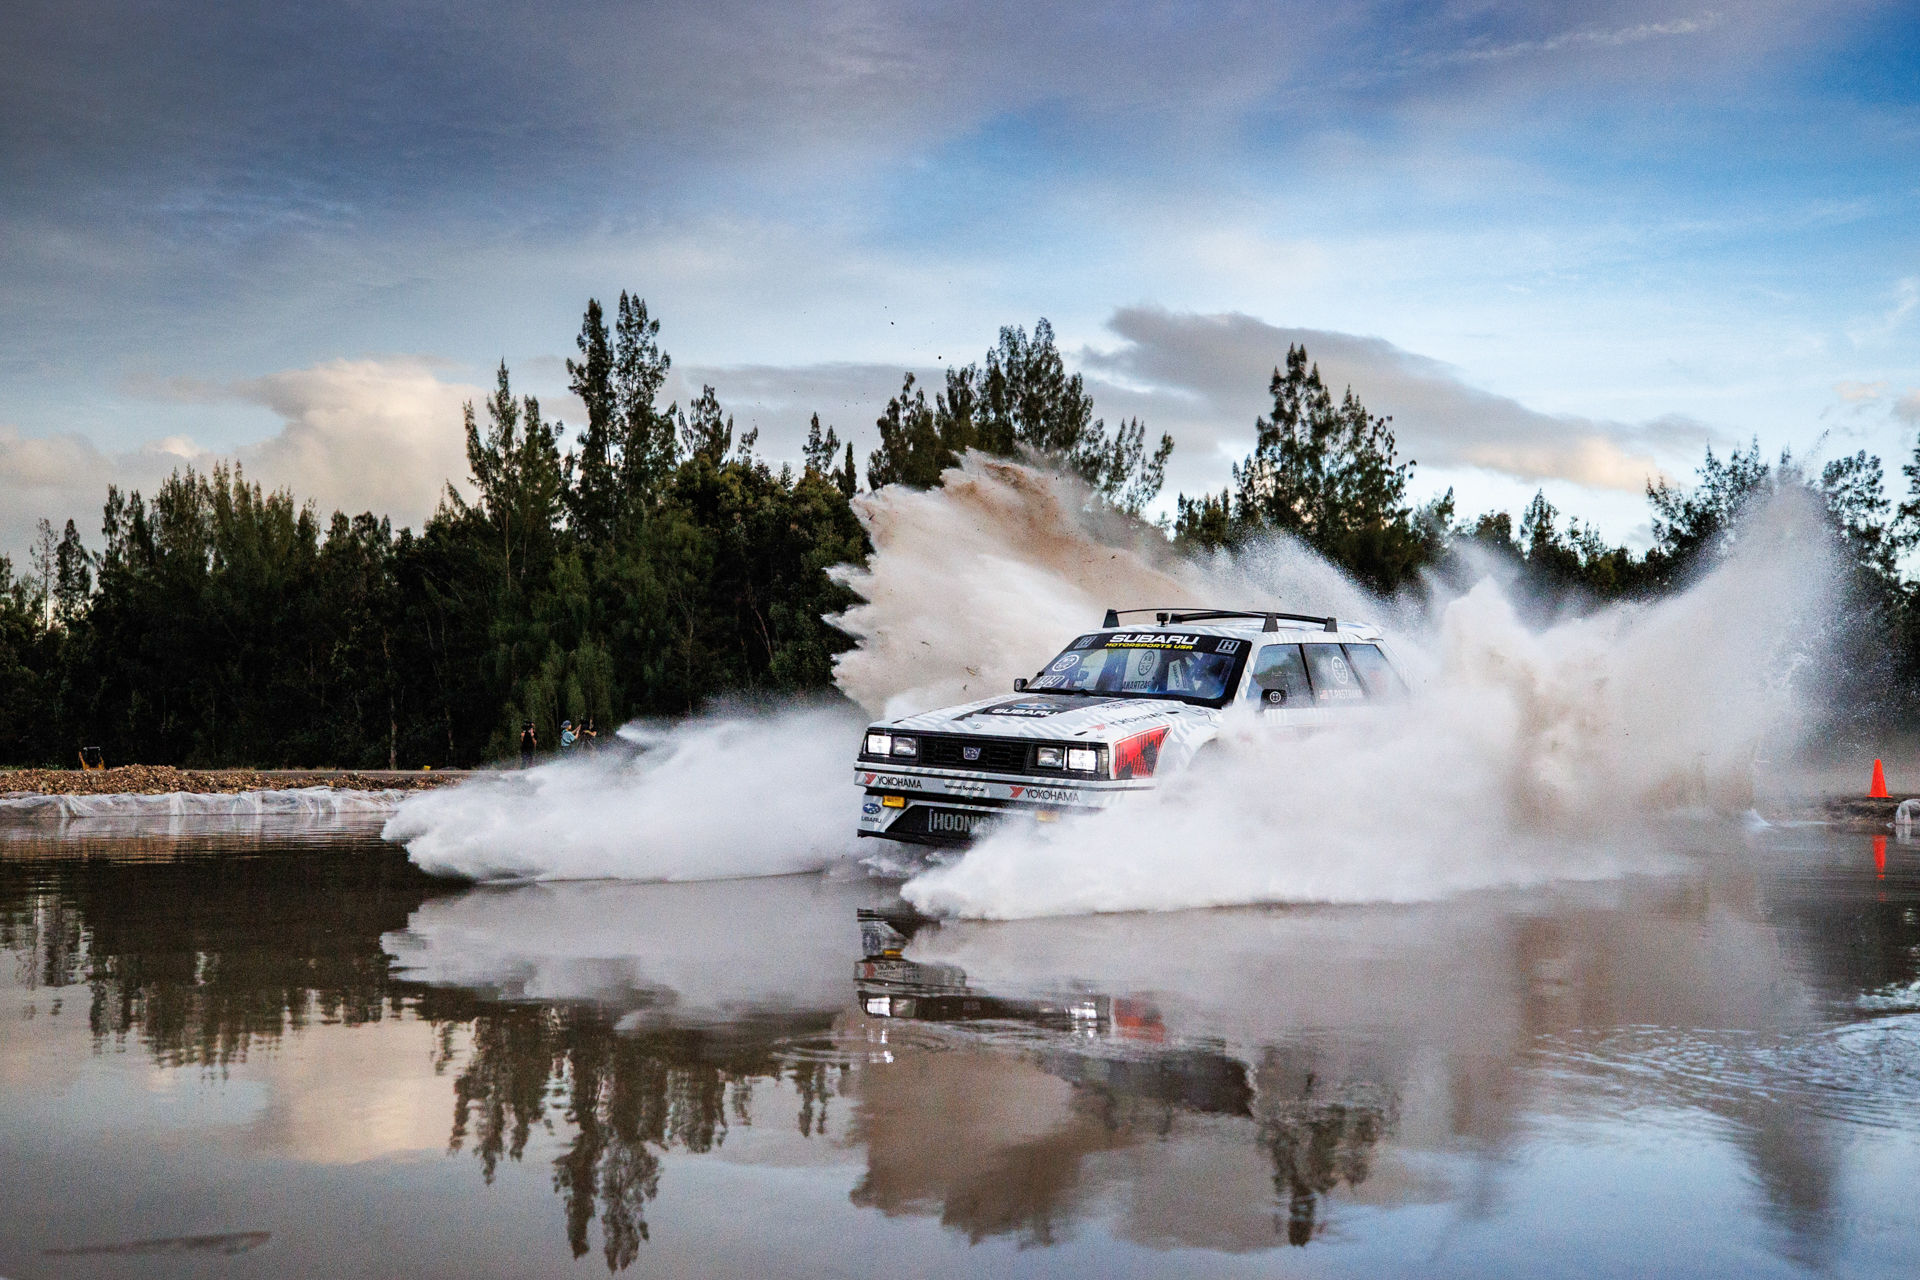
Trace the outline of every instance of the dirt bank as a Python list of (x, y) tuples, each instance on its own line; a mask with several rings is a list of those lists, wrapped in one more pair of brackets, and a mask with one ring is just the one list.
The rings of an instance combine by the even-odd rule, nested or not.
[(166, 766), (133, 765), (97, 771), (25, 769), (0, 769), (0, 792), (79, 795), (135, 794), (156, 795), (177, 792), (221, 794), (317, 787), (359, 791), (423, 789), (450, 784), (468, 775), (470, 771), (420, 772), (405, 771), (271, 770), (234, 769), (220, 770), (184, 770)]

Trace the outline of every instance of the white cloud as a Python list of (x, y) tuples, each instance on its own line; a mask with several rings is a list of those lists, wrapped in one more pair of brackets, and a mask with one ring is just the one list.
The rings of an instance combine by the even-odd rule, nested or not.
[(1832, 390), (1846, 403), (1864, 407), (1877, 403), (1885, 394), (1890, 384), (1884, 380), (1869, 383), (1865, 382), (1843, 380), (1836, 383)]
[(1894, 405), (1893, 412), (1895, 416), (1910, 426), (1920, 427), (1920, 389), (1911, 389)]
[[(1530, 482), (1562, 479), (1588, 488), (1636, 492), (1663, 472), (1658, 456), (1695, 452), (1713, 437), (1706, 426), (1676, 418), (1633, 424), (1538, 412), (1510, 399), (1471, 387), (1448, 366), (1375, 338), (1322, 330), (1278, 327), (1238, 313), (1199, 315), (1135, 306), (1116, 311), (1108, 325), (1124, 342), (1113, 350), (1081, 353), (1098, 402), (1108, 417), (1139, 415), (1155, 430), (1171, 430), (1180, 446), (1171, 481), (1193, 488), (1219, 485), (1220, 455), (1239, 456), (1252, 445), (1255, 419), (1270, 410), (1269, 380), (1293, 343), (1303, 345), (1336, 395), (1350, 385), (1373, 413), (1391, 415), (1401, 454), (1431, 469), (1475, 467)], [(1215, 474), (1204, 478), (1195, 468), (1205, 464)]]
[(289, 487), (298, 497), (313, 499), (322, 510), (371, 511), (392, 516), (396, 524), (420, 525), (433, 510), (448, 480), (464, 480), (467, 470), (461, 412), (463, 403), (484, 396), (480, 388), (442, 382), (427, 362), (413, 358), (334, 360), (304, 369), (283, 371), (232, 385), (232, 395), (271, 409), (285, 421), (280, 432), (238, 453), (249, 474), (270, 487)]
[(90, 543), (98, 545), (100, 509), (109, 483), (150, 493), (171, 473), (190, 465), (204, 470), (220, 460), (238, 460), (249, 478), (270, 489), (289, 488), (300, 501), (313, 500), (322, 513), (371, 511), (392, 516), (395, 524), (419, 526), (432, 511), (447, 481), (466, 479), (461, 404), (482, 395), (480, 388), (441, 381), (430, 362), (413, 356), (330, 361), (229, 384), (147, 380), (134, 386), (180, 402), (232, 399), (259, 405), (279, 416), (282, 426), (273, 435), (228, 454), (217, 454), (177, 434), (122, 452), (106, 453), (80, 434), (24, 437), (15, 426), (0, 426), (0, 548), (13, 554), (17, 568), (40, 517), (60, 525), (72, 518)]

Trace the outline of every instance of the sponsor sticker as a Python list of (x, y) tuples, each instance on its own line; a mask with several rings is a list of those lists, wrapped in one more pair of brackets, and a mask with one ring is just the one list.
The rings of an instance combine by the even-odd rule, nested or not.
[(1042, 718), (1058, 714), (1070, 708), (1069, 704), (1033, 701), (1022, 701), (1000, 704), (986, 709), (978, 713), (997, 717)]
[(1147, 632), (1143, 633), (1117, 633), (1107, 638), (1106, 648), (1126, 648), (1193, 649), (1208, 636)]
[(863, 803), (863, 813), (867, 815), (875, 815), (881, 812), (882, 806), (877, 800), (869, 799)]
[(961, 811), (932, 809), (927, 812), (927, 829), (930, 834), (947, 834), (970, 835), (990, 819), (990, 815)]
[(866, 785), (894, 789), (921, 789), (924, 785), (920, 779), (911, 777), (882, 775), (868, 775)]
[(945, 783), (945, 788), (948, 793), (973, 797), (985, 797), (988, 793), (988, 785), (982, 781), (962, 779), (948, 779)]
[(1078, 790), (1040, 787), (1031, 787), (1026, 789), (1026, 798), (1030, 800), (1057, 803), (1080, 803), (1083, 795)]

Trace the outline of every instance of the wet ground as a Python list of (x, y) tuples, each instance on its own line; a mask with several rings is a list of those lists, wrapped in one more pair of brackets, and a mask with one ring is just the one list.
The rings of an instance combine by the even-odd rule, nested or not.
[(420, 876), (369, 827), (321, 832), (273, 819), (130, 834), (126, 823), (10, 824), (0, 846), (0, 1277), (67, 1276), (1019, 1275), (1910, 1276), (1920, 1252), (1920, 847), (1819, 827), (1704, 833), (1688, 843), (1686, 872), (1378, 908), (1276, 908), (931, 927), (899, 914), (892, 884), (849, 874), (677, 886), (600, 883), (472, 889)]

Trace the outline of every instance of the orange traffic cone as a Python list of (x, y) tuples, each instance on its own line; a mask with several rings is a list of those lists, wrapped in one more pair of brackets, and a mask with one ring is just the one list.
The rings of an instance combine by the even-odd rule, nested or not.
[(1881, 759), (1875, 759), (1869, 793), (1869, 798), (1889, 798), (1889, 793), (1887, 787)]

